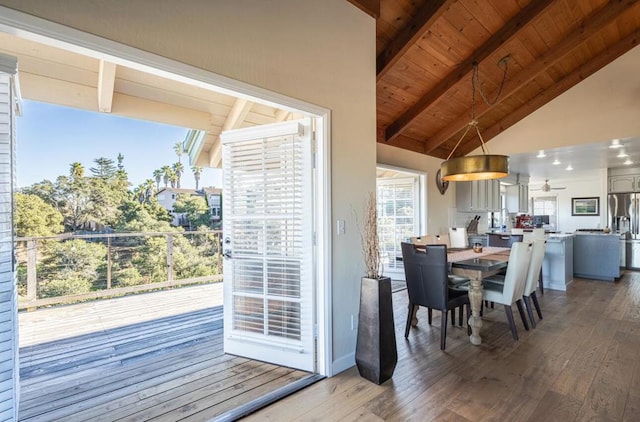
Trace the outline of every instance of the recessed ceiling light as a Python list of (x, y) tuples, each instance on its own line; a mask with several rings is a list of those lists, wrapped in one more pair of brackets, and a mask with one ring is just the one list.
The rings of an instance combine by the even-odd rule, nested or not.
[(625, 153), (625, 151), (624, 150), (620, 150), (619, 154), (616, 156), (619, 158), (625, 158), (629, 156)]
[(619, 143), (619, 139), (613, 139), (611, 145), (609, 145), (609, 149), (610, 148), (614, 149), (622, 147), (622, 144)]
[(559, 165), (562, 163), (557, 159), (555, 159), (552, 164), (555, 165)]
[(545, 150), (539, 150), (539, 152), (537, 156), (535, 157), (539, 158), (543, 158), (547, 156), (546, 155), (544, 151)]
[(627, 165), (633, 164), (633, 160), (632, 162), (628, 157), (627, 160), (622, 164)]
[(566, 168), (567, 171), (572, 171), (573, 169), (573, 168), (570, 163)]

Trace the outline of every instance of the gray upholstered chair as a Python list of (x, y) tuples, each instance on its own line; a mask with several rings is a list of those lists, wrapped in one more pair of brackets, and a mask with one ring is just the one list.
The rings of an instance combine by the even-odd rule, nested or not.
[(428, 323), (432, 323), (432, 309), (441, 310), (441, 342), (440, 347), (443, 351), (446, 346), (447, 315), (449, 310), (467, 305), (467, 317), (470, 313), (468, 293), (464, 291), (451, 289), (448, 276), (449, 266), (447, 260), (447, 249), (445, 245), (428, 245), (418, 248), (414, 245), (409, 243), (401, 243), (409, 302), (408, 313), (405, 331), (405, 338), (409, 336), (413, 314), (421, 306), (428, 308)]

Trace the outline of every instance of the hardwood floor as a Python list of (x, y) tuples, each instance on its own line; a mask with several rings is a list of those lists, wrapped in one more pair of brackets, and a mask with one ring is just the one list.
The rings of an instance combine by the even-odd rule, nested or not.
[(360, 378), (355, 368), (317, 383), (250, 416), (245, 420), (366, 421), (545, 421), (640, 421), (640, 272), (627, 272), (616, 284), (576, 278), (566, 293), (549, 290), (539, 297), (544, 319), (528, 333), (516, 315), (520, 341), (512, 341), (503, 308), (486, 311), (483, 321), (483, 344), (475, 347), (468, 342), (465, 329), (449, 327), (446, 351), (439, 351), (439, 312), (434, 312), (433, 326), (427, 326), (425, 309), (418, 311), (419, 327), (411, 331), (408, 341), (403, 336), (407, 307), (407, 291), (400, 291), (393, 294), (399, 360), (393, 378), (380, 387)]
[(24, 421), (178, 421), (206, 421), (309, 376), (309, 373), (224, 354), (222, 336), (222, 288), (220, 284), (196, 286), (41, 310), (20, 314), (20, 405), (19, 420)]

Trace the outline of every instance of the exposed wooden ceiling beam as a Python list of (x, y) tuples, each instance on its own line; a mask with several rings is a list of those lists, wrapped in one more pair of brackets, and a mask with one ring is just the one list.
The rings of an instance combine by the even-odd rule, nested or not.
[(481, 62), (492, 54), (502, 45), (510, 40), (522, 30), (528, 24), (544, 13), (548, 7), (554, 4), (554, 0), (538, 0), (530, 3), (493, 35), (470, 56), (466, 59), (452, 72), (444, 78), (432, 89), (421, 98), (386, 129), (386, 140), (389, 141), (394, 139), (418, 117), (421, 113), (438, 100), (453, 86), (465, 77), (468, 73), (472, 71), (474, 62)]
[(415, 14), (403, 29), (399, 32), (395, 38), (391, 40), (382, 52), (377, 56), (377, 80), (379, 81), (397, 62), (406, 52), (410, 48), (418, 41), (449, 6), (454, 0), (432, 0), (426, 2)]
[[(633, 48), (640, 44), (640, 30), (637, 30), (615, 44), (608, 47), (590, 61), (579, 67), (546, 90), (542, 92), (517, 109), (513, 111), (499, 122), (481, 132), (486, 142), (523, 119), (538, 109), (607, 65)], [(466, 155), (476, 149), (478, 145), (471, 145), (467, 144), (456, 151), (456, 156)]]
[(422, 154), (426, 154), (423, 141), (408, 137), (404, 135), (400, 135), (393, 140), (389, 142), (382, 142), (382, 143), (418, 153)]
[(97, 88), (98, 110), (105, 113), (110, 113), (112, 106), (114, 90), (116, 69), (116, 64), (102, 60), (99, 63), (99, 68)]
[[(476, 104), (475, 111), (476, 118), (479, 118), (493, 109), (547, 69), (556, 63), (584, 42), (635, 4), (634, 2), (613, 2), (607, 4), (592, 14), (580, 24), (559, 43), (543, 54), (516, 76), (508, 78), (502, 91), (499, 101), (491, 105), (481, 101)], [(427, 140), (425, 146), (427, 155), (465, 128), (470, 120), (471, 110), (470, 108), (454, 121), (432, 137)], [(488, 96), (493, 99), (495, 92)]]
[[(221, 132), (238, 128), (241, 126), (252, 107), (253, 107), (254, 103), (248, 100), (240, 98), (237, 98), (232, 107), (222, 127)], [(222, 158), (221, 149), (221, 144), (219, 136), (217, 136), (209, 152), (209, 162), (210, 166), (216, 168), (220, 166)]]
[(364, 12), (376, 19), (380, 16), (380, 0), (346, 0)]

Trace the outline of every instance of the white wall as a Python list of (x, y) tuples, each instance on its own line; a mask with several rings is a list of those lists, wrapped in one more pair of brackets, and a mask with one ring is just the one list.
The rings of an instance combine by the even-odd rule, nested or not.
[[(640, 77), (640, 46), (637, 46), (602, 69), (495, 137), (490, 142), (491, 151), (495, 153), (512, 154), (573, 145), (607, 141), (616, 138), (640, 137)], [(479, 148), (473, 153), (480, 153)]]
[[(558, 229), (563, 232), (572, 232), (577, 229), (586, 228), (603, 228), (608, 225), (607, 220), (607, 173), (606, 169), (599, 169), (588, 171), (572, 171), (571, 178), (561, 179), (554, 179), (552, 187), (562, 187), (567, 188), (562, 190), (552, 190), (551, 192), (533, 191), (531, 189), (539, 188), (539, 185), (530, 184), (530, 197), (545, 196), (556, 196), (558, 208)], [(596, 197), (600, 198), (600, 216), (572, 216), (572, 207), (571, 198)]]
[(375, 189), (376, 142), (375, 87), (375, 21), (344, 0), (282, 0), (186, 1), (164, 0), (125, 2), (94, 0), (71, 0), (60, 2), (45, 0), (0, 0), (2, 5), (140, 49), (324, 107), (332, 111), (331, 139), (332, 219), (346, 220), (346, 235), (332, 237), (333, 356), (335, 369), (339, 371), (354, 365), (355, 333), (350, 327), (351, 315), (358, 315), (359, 279), (364, 272), (359, 239), (355, 224), (354, 212), (361, 213), (367, 194)]

